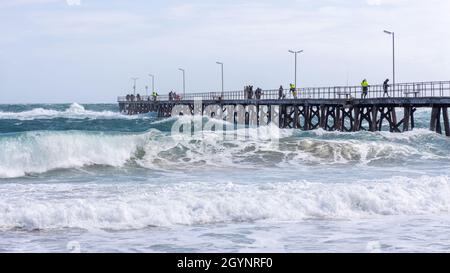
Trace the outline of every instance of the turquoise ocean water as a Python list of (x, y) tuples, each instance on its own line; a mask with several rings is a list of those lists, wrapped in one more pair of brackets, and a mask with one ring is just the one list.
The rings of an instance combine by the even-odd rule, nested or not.
[[(225, 139), (217, 132), (205, 132), (201, 135), (173, 137), (170, 131), (177, 118), (159, 119), (151, 114), (130, 117), (122, 115), (115, 104), (72, 104), (0, 105), (0, 251), (37, 252), (81, 251), (86, 252), (295, 252), (375, 252), (450, 251), (450, 139), (428, 131), (429, 111), (421, 110), (416, 116), (417, 129), (403, 134), (358, 132), (348, 133), (317, 131), (281, 130), (278, 142), (262, 140), (250, 132), (247, 138)], [(269, 127), (264, 131), (271, 134), (274, 129)]]

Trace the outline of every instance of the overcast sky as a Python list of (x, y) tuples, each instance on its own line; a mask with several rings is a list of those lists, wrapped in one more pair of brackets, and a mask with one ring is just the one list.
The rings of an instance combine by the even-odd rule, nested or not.
[(392, 54), (390, 37), (383, 33), (383, 29), (395, 31), (397, 47), (397, 82), (443, 80), (450, 80), (450, 0), (296, 0), (256, 1), (220, 0), (163, 1), (149, 0), (0, 0), (0, 103), (65, 102), (114, 102), (117, 96), (130, 91), (132, 86), (131, 77), (139, 77), (138, 90), (142, 93), (145, 85), (150, 85), (149, 72), (156, 75), (156, 87), (160, 94), (182, 89), (181, 67), (186, 69), (187, 92), (217, 91), (221, 89), (219, 60), (225, 63), (225, 90), (241, 90), (244, 85), (250, 84), (266, 89), (277, 88), (281, 84), (287, 86), (294, 79), (294, 60), (288, 49), (302, 49), (306, 52), (300, 56), (299, 86), (319, 86), (357, 84), (366, 77), (370, 84), (376, 84), (391, 76)]

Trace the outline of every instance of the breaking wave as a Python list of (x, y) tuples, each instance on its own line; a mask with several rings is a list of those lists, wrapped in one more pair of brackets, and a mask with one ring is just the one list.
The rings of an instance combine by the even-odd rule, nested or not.
[(0, 111), (0, 119), (30, 120), (41, 119), (53, 119), (57, 118), (78, 119), (96, 119), (100, 118), (105, 119), (134, 119), (138, 116), (129, 116), (121, 114), (117, 112), (109, 111), (97, 111), (87, 110), (81, 105), (77, 103), (73, 103), (66, 109), (62, 111), (55, 110), (51, 109), (37, 108), (30, 110), (19, 112), (4, 112)]
[[(140, 134), (108, 133), (73, 131), (57, 132), (53, 131), (29, 132), (0, 136), (0, 178), (11, 178), (44, 173), (52, 170), (76, 168), (99, 165), (120, 168), (131, 165), (154, 170), (183, 170), (206, 167), (211, 168), (247, 168), (303, 166), (310, 164), (390, 164), (395, 161), (399, 163), (450, 158), (448, 140), (435, 134), (420, 131), (404, 134), (396, 140), (383, 134), (376, 134), (362, 133), (350, 136), (343, 134), (331, 137), (327, 133), (318, 138), (319, 132), (309, 132), (297, 134), (292, 130), (282, 130), (279, 141), (261, 140), (257, 136), (261, 129), (267, 135), (274, 134), (275, 128), (270, 126), (257, 129), (250, 129), (246, 139), (223, 139), (223, 135), (216, 132), (205, 132), (200, 135), (191, 136), (179, 135), (170, 136), (168, 132), (162, 132), (155, 129)], [(428, 143), (434, 138), (433, 144)]]
[(153, 185), (148, 184), (140, 185), (127, 184), (119, 186), (112, 184), (41, 184), (37, 185), (7, 184), (0, 188), (0, 230), (23, 229), (27, 230), (72, 228), (91, 229), (136, 229), (154, 226), (191, 225), (239, 222), (268, 221), (299, 221), (307, 219), (349, 219), (373, 217), (389, 215), (404, 215), (441, 214), (450, 212), (450, 179), (446, 176), (423, 176), (417, 178), (395, 177), (383, 180), (369, 180), (350, 183), (323, 183), (303, 181), (292, 181), (288, 183), (252, 184), (215, 183), (194, 182), (179, 184)]

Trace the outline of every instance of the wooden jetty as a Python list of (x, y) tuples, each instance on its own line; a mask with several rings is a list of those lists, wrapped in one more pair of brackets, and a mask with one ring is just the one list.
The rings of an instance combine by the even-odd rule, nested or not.
[(448, 111), (450, 104), (450, 81), (405, 83), (389, 87), (387, 95), (381, 85), (370, 86), (366, 97), (361, 99), (362, 87), (356, 86), (301, 88), (296, 89), (297, 98), (288, 90), (283, 90), (283, 97), (280, 98), (280, 90), (263, 90), (261, 95), (257, 98), (253, 95), (251, 99), (247, 91), (191, 93), (179, 100), (171, 99), (166, 95), (158, 97), (155, 101), (153, 97), (143, 96), (138, 100), (130, 96), (118, 98), (120, 111), (129, 115), (156, 112), (159, 117), (171, 117), (175, 108), (182, 106), (189, 110), (189, 114), (194, 114), (195, 107), (200, 103), (201, 113), (212, 117), (217, 116), (218, 112), (225, 113), (231, 109), (238, 109), (244, 112), (244, 118), (240, 118), (235, 113), (229, 121), (249, 125), (265, 125), (271, 122), (276, 124), (283, 128), (293, 128), (305, 130), (312, 130), (320, 128), (329, 131), (353, 132), (362, 130), (371, 131), (388, 130), (392, 132), (403, 132), (411, 130), (415, 127), (414, 115), (418, 108), (431, 108), (430, 125), (430, 130), (450, 137), (450, 127)]

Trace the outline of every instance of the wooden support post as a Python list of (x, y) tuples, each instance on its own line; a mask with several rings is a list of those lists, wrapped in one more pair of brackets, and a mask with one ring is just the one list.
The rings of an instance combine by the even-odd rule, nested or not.
[(260, 108), (258, 102), (256, 105), (256, 121), (258, 128), (260, 125), (260, 118), (259, 114), (260, 114), (259, 110)]
[(326, 129), (326, 119), (327, 121), (326, 109), (326, 108), (328, 108), (323, 105), (321, 105), (320, 108), (320, 128), (324, 129), (325, 131)]
[(411, 112), (411, 106), (405, 106), (404, 109), (403, 127), (403, 129), (404, 133), (405, 132), (410, 130), (410, 126)]
[(436, 132), (437, 123), (437, 119), (438, 109), (437, 107), (433, 106), (431, 114), (430, 123), (430, 130), (434, 132)]
[(370, 127), (370, 131), (373, 132), (377, 131), (377, 126), (378, 120), (377, 122), (378, 107), (374, 105), (372, 108), (371, 122)]
[(325, 106), (327, 107), (324, 107), (323, 112), (322, 121), (321, 119), (322, 123), (322, 127), (324, 130), (328, 130), (328, 124), (330, 112), (329, 110), (329, 106)]
[(354, 122), (353, 131), (359, 131), (361, 127), (361, 122), (360, 109), (361, 111), (360, 107), (355, 107), (354, 110)]
[[(330, 106), (327, 106), (326, 112), (325, 125), (326, 130), (331, 131), (335, 130), (334, 129), (335, 112), (335, 108), (333, 107), (332, 106), (330, 111)], [(333, 125), (330, 125), (330, 116), (333, 120)]]
[(283, 128), (287, 128), (289, 127), (288, 112), (288, 108), (289, 107), (285, 106), (283, 108)]
[(278, 123), (280, 128), (283, 128), (284, 123), (283, 120), (283, 112), (284, 107), (283, 105), (279, 105), (278, 110), (278, 121), (279, 121)]
[(441, 107), (438, 107), (437, 113), (436, 124), (436, 132), (440, 134), (442, 134), (441, 119)]
[(400, 130), (396, 127), (398, 126), (396, 113), (396, 109), (395, 107), (391, 107), (390, 112), (391, 124), (390, 122), (391, 132), (400, 132)]
[(270, 124), (272, 121), (272, 107), (271, 105), (267, 105), (268, 112), (267, 119), (267, 124)]
[(294, 106), (294, 113), (293, 128), (299, 128), (299, 112), (298, 105), (294, 105), (293, 108)]
[(385, 112), (385, 107), (380, 107), (379, 110), (380, 114), (380, 118), (378, 122), (378, 131), (382, 131), (383, 120), (384, 120), (386, 115)]
[(304, 130), (306, 131), (310, 130), (310, 126), (309, 126), (311, 121), (310, 120), (310, 107), (309, 105), (305, 105), (304, 108), (304, 121), (305, 119), (304, 124)]
[(445, 133), (447, 137), (450, 137), (450, 125), (449, 121), (448, 108), (446, 107), (442, 107), (443, 114), (443, 118), (444, 122)]
[(340, 126), (340, 131), (344, 132), (348, 131), (346, 129), (345, 123), (345, 120), (347, 115), (346, 108), (344, 107), (340, 108), (342, 109), (341, 117)]
[(342, 130), (342, 125), (341, 127), (342, 122), (341, 117), (341, 108), (340, 106), (336, 106), (335, 109), (335, 130), (340, 131)]

